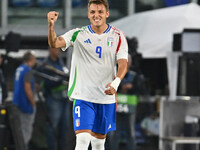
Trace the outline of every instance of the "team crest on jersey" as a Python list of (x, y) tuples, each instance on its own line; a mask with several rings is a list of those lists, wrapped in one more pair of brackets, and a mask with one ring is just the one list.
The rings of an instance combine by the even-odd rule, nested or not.
[(80, 119), (76, 119), (76, 127), (79, 127), (80, 125)]
[(110, 48), (113, 44), (113, 40), (114, 41), (112, 37), (108, 37), (107, 40), (107, 44)]

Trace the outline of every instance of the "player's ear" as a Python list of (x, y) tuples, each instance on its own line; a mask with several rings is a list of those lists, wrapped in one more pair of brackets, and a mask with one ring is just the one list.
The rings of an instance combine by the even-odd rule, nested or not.
[(108, 18), (110, 14), (108, 10), (106, 13), (106, 18)]

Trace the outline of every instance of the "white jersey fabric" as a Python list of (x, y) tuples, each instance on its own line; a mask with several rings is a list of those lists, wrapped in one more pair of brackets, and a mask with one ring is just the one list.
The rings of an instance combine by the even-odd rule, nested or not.
[(122, 59), (128, 59), (128, 48), (126, 39), (123, 33), (119, 30), (115, 28), (108, 25), (108, 27), (104, 33), (100, 35), (96, 34), (92, 29), (90, 25), (84, 27), (71, 30), (62, 35), (61, 35), (64, 39), (66, 43), (66, 47), (63, 47), (62, 50), (66, 50), (69, 46), (73, 46), (73, 50), (72, 57), (69, 83), (68, 96), (72, 99), (78, 99), (101, 104), (108, 104), (115, 103), (116, 99), (116, 95), (107, 95), (104, 93), (107, 84), (113, 81), (116, 75), (116, 68), (117, 60)]

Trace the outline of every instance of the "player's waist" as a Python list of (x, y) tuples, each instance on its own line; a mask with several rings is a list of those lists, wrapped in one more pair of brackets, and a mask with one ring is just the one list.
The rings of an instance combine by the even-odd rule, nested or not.
[(84, 95), (80, 96), (79, 94), (79, 96), (75, 95), (72, 94), (70, 97), (70, 99), (74, 100), (75, 99), (79, 99), (90, 102), (94, 103), (103, 104), (111, 104), (116, 102), (115, 99), (115, 95), (113, 95), (113, 98), (98, 97), (99, 96), (95, 97), (89, 97)]

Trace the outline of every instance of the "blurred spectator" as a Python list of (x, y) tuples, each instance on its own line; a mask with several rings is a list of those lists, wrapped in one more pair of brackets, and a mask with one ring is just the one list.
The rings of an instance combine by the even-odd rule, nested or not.
[(129, 50), (130, 55), (133, 56), (137, 55), (138, 41), (136, 37), (132, 37), (134, 38), (127, 38), (127, 39)]
[(127, 38), (127, 40), (129, 48), (129, 54), (131, 55), (132, 59), (131, 61), (132, 65), (131, 67), (130, 65), (130, 70), (133, 70), (138, 73), (142, 73), (141, 72), (140, 64), (142, 59), (142, 55), (141, 54), (137, 52), (138, 46), (138, 39), (134, 37), (132, 38)]
[(134, 61), (132, 61), (132, 57), (129, 53), (128, 60), (129, 58), (127, 69), (128, 71), (124, 78), (119, 87), (119, 93), (127, 94), (130, 95), (130, 94), (147, 96), (149, 92), (148, 91), (145, 81), (145, 77), (144, 76), (141, 72), (140, 65), (140, 61), (138, 57), (142, 57), (138, 55), (140, 54), (135, 54), (133, 55), (134, 59)]
[(147, 148), (151, 147), (153, 150), (157, 150), (158, 149), (159, 133), (159, 116), (157, 112), (154, 112), (150, 114), (150, 116), (144, 118), (141, 123), (141, 126), (144, 132), (146, 141), (146, 148)]
[(150, 116), (144, 118), (142, 122), (141, 121), (141, 126), (144, 130), (147, 136), (153, 136), (151, 135), (155, 136), (159, 136), (159, 118), (157, 112), (152, 113)]
[(128, 94), (133, 94), (134, 92), (133, 85), (134, 87), (133, 83), (136, 75), (136, 72), (135, 72), (131, 70), (130, 70), (132, 63), (132, 59), (130, 53), (128, 56), (128, 60), (127, 73), (124, 78), (121, 82), (119, 89), (119, 93)]
[(26, 52), (23, 57), (24, 63), (21, 65), (16, 69), (14, 85), (13, 100), (13, 104), (17, 105), (17, 106), (19, 109), (19, 113), (20, 123), (22, 131), (23, 137), (26, 146), (26, 150), (28, 148), (28, 144), (31, 138), (33, 128), (33, 124), (36, 110), (36, 104), (34, 98), (34, 88), (35, 82), (32, 70), (32, 68), (35, 64), (36, 59), (34, 55), (30, 52)]
[[(48, 149), (51, 150), (67, 150), (66, 141), (67, 143), (67, 131), (68, 125), (69, 113), (67, 93), (67, 85), (62, 83), (62, 80), (58, 81), (58, 82), (50, 80), (51, 79), (45, 79), (44, 82), (43, 86), (44, 90), (44, 96), (46, 100), (47, 111), (50, 119), (50, 123), (48, 124), (47, 131), (47, 137)], [(44, 63), (48, 64), (61, 71), (63, 71), (64, 64), (61, 58), (59, 57), (60, 53), (60, 49), (56, 48), (49, 48), (49, 57), (45, 59)], [(55, 76), (55, 73), (51, 71), (45, 70), (43, 70), (45, 74), (47, 74), (51, 76)]]
[[(149, 87), (147, 86), (146, 79), (142, 71), (141, 67), (142, 61), (143, 61), (142, 56), (137, 50), (138, 46), (138, 42), (137, 38), (134, 37), (132, 38), (127, 39), (128, 44), (129, 48), (129, 52), (131, 56), (132, 65), (130, 66), (129, 71), (126, 75), (126, 78), (131, 78), (127, 76), (134, 76), (133, 85), (134, 85), (132, 89), (127, 92), (130, 94), (132, 94), (146, 96), (146, 99), (149, 95)], [(121, 82), (121, 88), (123, 84)]]
[(2, 67), (3, 62), (3, 58), (1, 54), (0, 56), (0, 104), (4, 103), (8, 95), (7, 92), (7, 88), (6, 83), (3, 72)]

